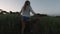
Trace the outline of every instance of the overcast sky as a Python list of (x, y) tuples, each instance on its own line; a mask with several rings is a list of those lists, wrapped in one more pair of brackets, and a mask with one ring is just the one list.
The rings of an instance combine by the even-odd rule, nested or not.
[[(60, 15), (60, 0), (30, 0), (31, 4), (31, 6), (36, 13), (46, 14), (51, 15)], [(24, 4), (24, 2), (27, 0), (0, 0), (0, 9), (1, 9), (5, 10), (9, 12), (10, 11), (16, 12), (17, 10), (19, 12)]]

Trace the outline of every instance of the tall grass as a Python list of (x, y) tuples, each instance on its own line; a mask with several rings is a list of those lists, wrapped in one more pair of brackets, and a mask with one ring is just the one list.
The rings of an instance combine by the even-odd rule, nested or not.
[[(33, 34), (60, 34), (60, 18), (51, 17), (45, 16), (44, 17), (40, 17), (38, 20), (37, 17), (31, 17), (32, 26)], [(20, 34), (21, 30), (21, 16), (16, 14), (7, 14), (5, 15), (1, 14), (0, 17), (0, 30), (1, 34), (3, 33), (4, 34)]]

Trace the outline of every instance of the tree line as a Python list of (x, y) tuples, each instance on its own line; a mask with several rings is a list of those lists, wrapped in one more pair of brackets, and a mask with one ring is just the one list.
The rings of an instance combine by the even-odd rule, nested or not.
[[(1, 9), (0, 10), (0, 14), (16, 14), (20, 15), (20, 13), (18, 12), (8, 11), (10, 12), (5, 11)], [(38, 13), (33, 16), (49, 16), (46, 14), (42, 14)]]

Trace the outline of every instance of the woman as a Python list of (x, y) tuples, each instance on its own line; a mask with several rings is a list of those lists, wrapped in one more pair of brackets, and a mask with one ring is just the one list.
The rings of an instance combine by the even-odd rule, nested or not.
[[(34, 14), (36, 13), (32, 9), (30, 5), (30, 1), (26, 1), (23, 7), (21, 10), (20, 14), (22, 15), (22, 31), (21, 34), (24, 34), (25, 25), (27, 20), (29, 20), (30, 17), (30, 12), (32, 12)], [(22, 14), (21, 14), (22, 13)]]

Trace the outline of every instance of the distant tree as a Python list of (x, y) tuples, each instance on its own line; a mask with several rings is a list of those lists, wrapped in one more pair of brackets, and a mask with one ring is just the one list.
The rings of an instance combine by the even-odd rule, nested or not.
[(11, 14), (12, 14), (12, 11), (8, 12)]
[(10, 14), (16, 14), (16, 12), (14, 12), (10, 11)]
[(39, 16), (48, 16), (46, 14), (42, 14)]
[(19, 14), (19, 12), (16, 12), (16, 14)]
[(3, 11), (1, 8), (0, 10), (0, 14), (2, 14), (1, 11)]
[(35, 14), (35, 16), (40, 16), (39, 12), (38, 14)]
[(45, 14), (38, 14), (36, 15), (43, 16), (48, 16)]
[(3, 11), (1, 8), (0, 11)]
[(18, 14), (19, 16), (19, 12), (14, 12), (10, 11), (10, 14)]
[(2, 9), (0, 9), (0, 14), (8, 14), (8, 12)]
[(60, 18), (60, 16), (55, 16), (58, 18)]
[(6, 11), (1, 11), (0, 14), (10, 14)]
[(33, 15), (35, 16), (41, 16), (39, 17), (44, 16), (48, 16), (45, 14), (38, 14), (40, 13)]

